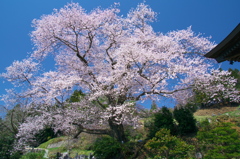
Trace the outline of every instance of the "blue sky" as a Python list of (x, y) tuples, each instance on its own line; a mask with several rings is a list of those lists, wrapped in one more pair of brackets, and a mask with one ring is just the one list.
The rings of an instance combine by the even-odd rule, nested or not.
[[(33, 29), (31, 25), (32, 20), (39, 17), (44, 14), (50, 14), (54, 8), (58, 9), (70, 2), (77, 2), (84, 8), (89, 11), (99, 6), (103, 8), (107, 8), (115, 2), (120, 2), (121, 14), (125, 15), (132, 8), (136, 7), (138, 3), (144, 2), (142, 0), (0, 0), (0, 52), (1, 56), (0, 61), (0, 73), (4, 72), (6, 67), (10, 65), (15, 60), (23, 60), (32, 50), (32, 45), (29, 34)], [(158, 13), (158, 20), (153, 25), (155, 31), (165, 33), (172, 30), (186, 29), (187, 27), (192, 26), (193, 31), (197, 33), (203, 33), (204, 36), (212, 36), (212, 41), (219, 43), (229, 34), (240, 21), (240, 0), (165, 0), (145, 0), (148, 5), (155, 11)], [(240, 63), (235, 63), (229, 66), (229, 62), (224, 62), (221, 66), (223, 69), (234, 68), (240, 69)], [(7, 83), (3, 83), (3, 79), (0, 79), (0, 95), (5, 93), (5, 89), (12, 87)]]

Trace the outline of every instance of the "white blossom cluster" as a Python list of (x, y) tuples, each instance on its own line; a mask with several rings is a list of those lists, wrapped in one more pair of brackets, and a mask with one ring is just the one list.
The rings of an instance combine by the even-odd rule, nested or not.
[(206, 75), (199, 78), (195, 81), (195, 90), (198, 92), (204, 93), (207, 98), (205, 100), (206, 103), (209, 103), (213, 101), (218, 102), (220, 102), (224, 100), (225, 99), (230, 99), (228, 100), (234, 102), (238, 102), (240, 101), (240, 97), (239, 93), (240, 93), (238, 90), (236, 90), (235, 84), (236, 86), (237, 79), (234, 78), (230, 76), (231, 73), (227, 71), (213, 70), (212, 69), (211, 74), (206, 74)]

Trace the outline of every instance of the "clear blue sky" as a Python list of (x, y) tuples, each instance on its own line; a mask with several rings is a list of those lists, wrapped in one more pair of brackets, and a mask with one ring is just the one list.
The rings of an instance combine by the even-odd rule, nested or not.
[[(32, 50), (32, 45), (29, 34), (32, 30), (31, 24), (32, 20), (39, 17), (44, 14), (50, 14), (54, 8), (58, 9), (70, 2), (77, 2), (84, 8), (89, 11), (99, 6), (103, 8), (107, 8), (115, 2), (120, 2), (121, 14), (125, 15), (129, 9), (137, 6), (137, 4), (143, 2), (143, 0), (0, 0), (0, 52), (1, 56), (0, 61), (0, 73), (4, 72), (6, 67), (10, 65), (15, 60), (21, 60), (27, 56)], [(159, 13), (157, 22), (153, 23), (154, 30), (156, 31), (165, 33), (171, 30), (185, 29), (190, 26), (192, 26), (193, 31), (202, 33), (206, 36), (212, 36), (212, 41), (219, 43), (229, 34), (240, 21), (240, 0), (145, 0), (148, 5), (155, 11)], [(223, 69), (234, 68), (240, 69), (240, 63), (235, 63), (229, 66), (229, 62), (224, 62), (221, 66)], [(0, 79), (0, 95), (4, 93), (6, 88), (10, 88), (9, 83), (2, 83), (3, 79)], [(1, 101), (0, 104), (4, 104)]]

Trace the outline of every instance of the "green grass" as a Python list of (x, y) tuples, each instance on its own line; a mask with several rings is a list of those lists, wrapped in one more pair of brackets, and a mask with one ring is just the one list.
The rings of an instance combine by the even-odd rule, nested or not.
[(197, 121), (200, 122), (201, 122), (208, 118), (212, 118), (212, 116), (194, 116)]
[(240, 117), (240, 105), (237, 110), (229, 112), (227, 112), (223, 114), (215, 116), (214, 117), (210, 115), (200, 116), (195, 116), (197, 115), (194, 116), (197, 121), (200, 122), (208, 118), (213, 119), (223, 116), (226, 116), (228, 114), (229, 117)]
[[(240, 117), (240, 105), (237, 110), (230, 112), (226, 112), (230, 115), (228, 116), (235, 117)], [(225, 114), (226, 114), (226, 113), (225, 112)]]
[(83, 155), (87, 155), (87, 156), (94, 153), (93, 151), (89, 150), (82, 150), (76, 149), (72, 149), (70, 152), (70, 157), (72, 157), (72, 158), (76, 156), (76, 154), (81, 155), (79, 154)]
[(40, 151), (42, 152), (30, 152), (23, 155), (20, 159), (43, 159), (43, 157), (45, 153), (45, 151)]
[[(93, 155), (93, 151), (87, 150), (83, 150), (88, 148), (91, 142), (89, 142), (90, 140), (94, 138), (94, 137), (87, 135), (83, 135), (83, 136), (79, 138), (79, 139), (76, 143), (72, 144), (71, 143), (70, 151), (70, 155), (71, 157), (75, 157), (77, 153), (80, 154), (89, 155), (91, 152)], [(37, 147), (40, 148), (48, 149), (48, 155), (49, 159), (55, 158), (57, 153), (58, 152), (62, 153), (67, 152), (69, 147), (66, 145), (62, 145), (61, 147), (47, 148), (50, 144), (59, 143), (57, 142), (66, 141), (69, 139), (67, 136), (63, 136), (61, 137), (53, 138), (46, 142), (41, 144), (41, 145)]]
[(60, 152), (64, 152), (68, 150), (64, 147), (55, 147), (53, 148), (52, 148), (47, 149), (51, 152), (55, 151)]
[(67, 149), (64, 147), (57, 147), (53, 148), (49, 148), (48, 151), (49, 149), (48, 156), (50, 158), (55, 158), (57, 153), (57, 152), (64, 153), (62, 152), (67, 152)]
[(60, 137), (54, 138), (47, 141), (48, 142), (42, 143), (42, 144), (38, 146), (38, 148), (42, 148), (47, 149), (48, 145), (55, 143), (59, 143), (58, 142), (67, 140), (67, 137), (66, 136), (62, 136)]

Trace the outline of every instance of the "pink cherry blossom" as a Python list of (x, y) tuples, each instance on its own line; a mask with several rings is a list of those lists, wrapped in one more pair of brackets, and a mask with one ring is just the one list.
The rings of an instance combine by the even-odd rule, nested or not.
[[(212, 61), (202, 56), (216, 46), (209, 39), (194, 33), (190, 27), (184, 30), (171, 31), (165, 34), (154, 31), (150, 23), (156, 19), (156, 14), (147, 4), (139, 4), (135, 9), (131, 10), (126, 17), (119, 15), (120, 10), (115, 6), (105, 9), (97, 8), (88, 13), (78, 3), (70, 3), (59, 10), (55, 10), (52, 14), (43, 16), (39, 19), (32, 20), (34, 29), (31, 34), (34, 49), (30, 57), (21, 62), (17, 61), (7, 68), (7, 72), (1, 75), (17, 87), (18, 97), (28, 98), (28, 106), (31, 110), (38, 111), (37, 115), (32, 115), (20, 126), (18, 135), (20, 143), (27, 143), (34, 138), (34, 135), (46, 126), (51, 125), (55, 131), (61, 130), (67, 133), (73, 132), (108, 133), (114, 136), (120, 141), (126, 140), (123, 131), (123, 124), (130, 124), (136, 127), (138, 118), (134, 102), (148, 99), (159, 100), (163, 98), (175, 98), (174, 93), (187, 90), (191, 91), (196, 86), (200, 89), (206, 91), (214, 99), (216, 91), (222, 91), (224, 96), (234, 98), (234, 89), (226, 89), (220, 84), (212, 88), (208, 81), (212, 79), (217, 80), (218, 75), (226, 72), (210, 72), (214, 65)], [(82, 90), (86, 95), (78, 103), (66, 102), (74, 90)], [(55, 69), (46, 72), (41, 65), (44, 60), (52, 57), (55, 62)], [(9, 103), (10, 97), (4, 96)], [(231, 85), (237, 82), (231, 79)], [(221, 79), (229, 82), (229, 78)]]

